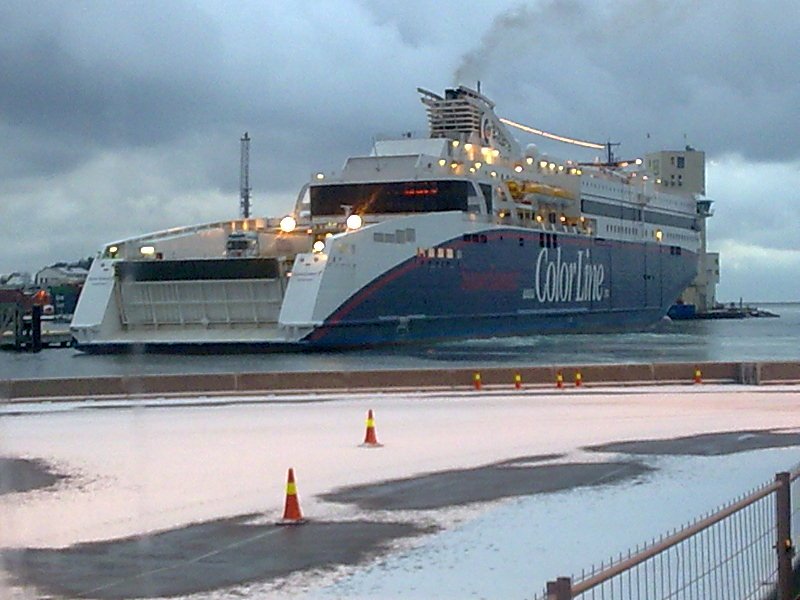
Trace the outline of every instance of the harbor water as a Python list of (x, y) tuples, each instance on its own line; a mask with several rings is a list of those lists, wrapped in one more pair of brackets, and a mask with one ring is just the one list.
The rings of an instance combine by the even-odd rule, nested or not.
[(712, 320), (664, 321), (651, 331), (614, 334), (575, 334), (484, 339), (421, 345), (330, 352), (192, 355), (178, 354), (87, 355), (70, 348), (47, 349), (37, 354), (0, 352), (0, 379), (16, 379), (127, 375), (240, 372), (343, 371), (378, 369), (432, 369), (448, 367), (548, 365), (714, 361), (783, 361), (800, 360), (800, 303), (759, 304), (780, 317)]

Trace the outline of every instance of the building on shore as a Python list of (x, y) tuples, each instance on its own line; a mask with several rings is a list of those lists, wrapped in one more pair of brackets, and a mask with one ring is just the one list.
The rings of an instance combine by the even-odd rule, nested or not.
[(680, 305), (694, 306), (697, 313), (707, 313), (716, 307), (716, 286), (719, 282), (720, 270), (720, 258), (718, 253), (708, 253), (707, 248), (707, 218), (713, 215), (712, 200), (705, 197), (705, 153), (687, 145), (684, 150), (655, 152), (646, 155), (646, 166), (655, 177), (655, 189), (666, 193), (690, 196), (697, 201), (697, 228), (700, 234), (701, 245), (698, 254), (698, 265), (697, 276), (677, 301)]

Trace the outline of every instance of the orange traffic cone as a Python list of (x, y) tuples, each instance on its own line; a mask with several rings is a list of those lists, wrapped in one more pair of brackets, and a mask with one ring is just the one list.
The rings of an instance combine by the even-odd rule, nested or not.
[(515, 373), (514, 379), (515, 389), (519, 389), (518, 390), (522, 388), (522, 383), (521, 376), (518, 372), (516, 375)]
[(702, 382), (702, 375), (701, 370), (697, 367), (695, 367), (694, 374), (693, 382), (696, 384), (701, 384)]
[(381, 447), (383, 444), (378, 443), (375, 430), (375, 426), (373, 412), (370, 408), (368, 412), (366, 423), (366, 432), (364, 442), (360, 445), (363, 447)]
[(294, 475), (293, 468), (289, 468), (286, 489), (285, 507), (282, 519), (275, 524), (280, 525), (295, 525), (302, 524), (306, 522), (302, 515), (299, 505)]
[(575, 376), (575, 387), (579, 387), (582, 386), (582, 376), (580, 371), (576, 371)]
[(561, 371), (557, 371), (556, 378), (556, 387), (559, 388), (563, 388), (563, 375)]
[(475, 390), (480, 390), (482, 386), (481, 383), (481, 376), (479, 372), (475, 372), (473, 377), (473, 381)]

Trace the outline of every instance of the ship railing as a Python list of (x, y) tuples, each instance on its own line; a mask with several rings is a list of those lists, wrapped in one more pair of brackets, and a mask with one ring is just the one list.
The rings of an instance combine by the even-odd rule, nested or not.
[(724, 598), (728, 600), (793, 600), (793, 570), (797, 565), (793, 541), (800, 533), (797, 515), (800, 510), (800, 470), (796, 467), (793, 471), (776, 474), (774, 480), (687, 524), (637, 547), (581, 572), (578, 576), (559, 577), (550, 581), (535, 600), (563, 600), (605, 598), (620, 600), (662, 600), (676, 598)]
[[(273, 229), (278, 230), (281, 219), (274, 217), (266, 217), (243, 220), (238, 219), (214, 222), (188, 226), (175, 227), (149, 234), (128, 238), (114, 243), (120, 244), (162, 240), (174, 237), (178, 235), (186, 235), (216, 229), (224, 229), (229, 228), (239, 230), (236, 223), (247, 221), (252, 224), (247, 230), (260, 231)], [(242, 225), (241, 230), (245, 229)]]

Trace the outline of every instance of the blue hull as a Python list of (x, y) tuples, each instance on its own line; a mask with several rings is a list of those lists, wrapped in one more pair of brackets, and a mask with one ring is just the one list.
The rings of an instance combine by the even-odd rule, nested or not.
[(380, 276), (351, 297), (302, 343), (312, 347), (341, 347), (485, 337), (557, 333), (586, 333), (645, 329), (657, 323), (696, 275), (697, 255), (658, 243), (633, 243), (564, 235), (552, 236), (524, 230), (498, 229), (441, 244), (442, 249), (453, 249), (453, 258), (414, 257)]

